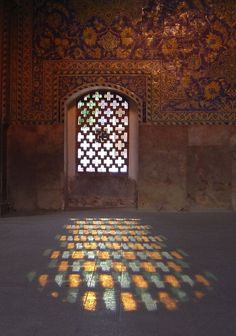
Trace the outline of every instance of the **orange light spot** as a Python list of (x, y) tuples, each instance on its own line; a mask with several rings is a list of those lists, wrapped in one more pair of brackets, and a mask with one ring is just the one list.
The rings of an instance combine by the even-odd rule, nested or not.
[(162, 260), (162, 257), (159, 252), (147, 252), (147, 254), (151, 259), (158, 260)]
[(75, 244), (73, 243), (68, 243), (67, 245), (67, 249), (74, 249), (75, 248)]
[(73, 234), (76, 235), (77, 235), (79, 231), (77, 230), (73, 230)]
[(97, 249), (97, 244), (94, 242), (86, 242), (88, 243), (84, 243), (84, 247), (89, 250), (93, 250)]
[(80, 259), (84, 258), (84, 252), (82, 251), (74, 251), (72, 254), (72, 259)]
[(48, 282), (48, 275), (46, 274), (41, 274), (43, 275), (39, 276), (38, 281), (41, 287), (45, 287)]
[(134, 243), (134, 248), (137, 250), (144, 250), (144, 246), (142, 244), (138, 243), (136, 243), (135, 245)]
[(85, 242), (86, 240), (87, 242), (87, 237), (83, 235), (80, 237), (81, 241)]
[(176, 277), (172, 275), (167, 275), (163, 278), (165, 279), (164, 281), (169, 284), (173, 287), (176, 288), (180, 288), (180, 284)]
[(63, 272), (67, 271), (68, 267), (68, 261), (63, 261), (59, 264), (58, 269), (58, 271)]
[(136, 287), (141, 288), (148, 288), (148, 282), (146, 281), (142, 275), (133, 275), (132, 278), (133, 282), (135, 283)]
[(60, 251), (53, 251), (50, 258), (53, 259), (57, 259), (60, 255)]
[(101, 286), (105, 288), (113, 288), (114, 286), (114, 282), (112, 276), (108, 274), (101, 274), (99, 278), (100, 280)]
[(55, 291), (56, 292), (51, 292), (51, 296), (54, 298), (58, 298), (59, 297), (59, 293)]
[(137, 304), (134, 298), (132, 293), (128, 292), (124, 292), (122, 293), (121, 294), (121, 300), (123, 307), (125, 311), (136, 311), (137, 309)]
[(66, 241), (67, 240), (67, 236), (66, 235), (62, 235), (60, 238), (60, 241)]
[(129, 241), (127, 237), (126, 236), (122, 236), (122, 241), (124, 242), (128, 242)]
[(210, 287), (210, 282), (203, 276), (199, 274), (195, 276), (197, 282), (198, 282), (202, 284), (207, 287)]
[(96, 311), (96, 307), (97, 303), (96, 293), (94, 292), (88, 291), (84, 293), (83, 300), (83, 306), (85, 310), (92, 311)]
[(83, 263), (84, 270), (87, 272), (92, 272), (96, 270), (96, 263), (93, 261), (87, 261)]
[(104, 235), (102, 236), (101, 237), (101, 241), (106, 242), (108, 241), (108, 237)]
[(167, 264), (170, 268), (175, 270), (177, 272), (181, 272), (182, 271), (182, 267), (174, 262), (170, 262), (172, 261), (168, 262), (167, 263)]
[(152, 273), (156, 272), (156, 268), (151, 264), (153, 263), (147, 262), (142, 262), (141, 265), (141, 267), (147, 271), (148, 272), (152, 272)]
[(121, 272), (126, 271), (127, 268), (126, 265), (122, 264), (124, 263), (118, 262), (113, 262), (113, 269), (118, 272)]
[(166, 292), (162, 292), (158, 293), (159, 300), (164, 304), (166, 309), (172, 311), (177, 309), (177, 305), (176, 300), (172, 299), (168, 293)]
[(80, 240), (79, 236), (75, 235), (73, 238), (74, 241), (80, 241)]
[(81, 282), (80, 275), (78, 274), (70, 274), (69, 277), (69, 287), (74, 288), (80, 287), (79, 286)]
[(161, 249), (160, 245), (159, 245), (155, 243), (151, 243), (151, 246), (155, 249), (160, 250)]
[(172, 256), (178, 259), (183, 259), (182, 255), (176, 251), (172, 251), (171, 254)]
[(130, 260), (135, 260), (136, 258), (135, 253), (130, 251), (126, 252), (124, 252), (123, 255), (125, 259)]
[(110, 255), (108, 251), (98, 251), (97, 254), (98, 258), (104, 260), (106, 260), (110, 258)]

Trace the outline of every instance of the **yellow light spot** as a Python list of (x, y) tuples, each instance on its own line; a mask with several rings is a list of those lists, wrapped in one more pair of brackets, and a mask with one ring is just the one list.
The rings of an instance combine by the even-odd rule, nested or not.
[(171, 254), (172, 256), (178, 259), (183, 259), (182, 255), (176, 251), (172, 251)]
[(101, 274), (99, 278), (100, 280), (101, 286), (105, 288), (113, 288), (114, 286), (114, 282), (112, 276), (108, 274)]
[(60, 255), (60, 251), (53, 251), (50, 258), (53, 259), (57, 259)]
[(121, 294), (121, 300), (123, 307), (125, 311), (133, 311), (137, 310), (137, 304), (134, 298), (132, 293), (128, 292), (124, 292), (122, 293)]
[(74, 241), (80, 241), (80, 240), (79, 236), (75, 235), (73, 238)]
[(160, 250), (161, 249), (160, 245), (159, 245), (155, 243), (151, 243), (151, 246), (155, 249)]
[(163, 278), (165, 279), (164, 281), (169, 284), (173, 287), (176, 288), (180, 288), (180, 284), (176, 277), (172, 275), (167, 275)]
[(87, 241), (87, 237), (83, 235), (80, 237), (81, 241), (85, 242), (83, 241)]
[(59, 264), (58, 271), (63, 272), (67, 271), (68, 267), (68, 261), (63, 261)]
[(78, 274), (70, 274), (69, 277), (69, 287), (74, 288), (80, 287), (79, 286), (81, 282), (80, 275)]
[(122, 237), (122, 241), (124, 242), (128, 242), (129, 241), (128, 238), (129, 237), (123, 236)]
[(147, 252), (147, 254), (151, 259), (158, 260), (162, 260), (162, 257), (159, 252)]
[(92, 235), (97, 235), (97, 230), (92, 230)]
[(73, 243), (68, 243), (67, 245), (67, 249), (74, 249), (75, 248), (75, 244)]
[(148, 288), (148, 282), (146, 281), (142, 275), (133, 275), (132, 278), (133, 282), (135, 283), (136, 287), (141, 288)]
[(135, 260), (136, 258), (135, 253), (130, 251), (126, 252), (124, 252), (123, 255), (125, 259), (130, 260)]
[(67, 225), (66, 228), (67, 229), (71, 229), (71, 225)]
[(115, 250), (119, 250), (121, 247), (122, 246), (118, 243), (112, 243), (112, 248)]
[(206, 295), (201, 291), (194, 291), (194, 294), (197, 299), (201, 299)]
[(73, 230), (73, 234), (76, 235), (77, 235), (79, 231), (77, 230)]
[(94, 240), (96, 241), (100, 241), (100, 237), (96, 235), (95, 237), (94, 235)]
[(85, 310), (91, 311), (95, 311), (96, 309), (97, 301), (96, 294), (95, 292), (87, 291), (89, 292), (85, 292), (83, 298), (83, 306)]
[(156, 272), (156, 268), (151, 264), (153, 263), (147, 262), (142, 262), (141, 265), (141, 267), (147, 271), (148, 272), (152, 272), (152, 273)]
[(203, 276), (199, 274), (195, 276), (197, 282), (198, 282), (206, 286), (206, 287), (210, 287), (210, 282)]
[(97, 244), (94, 242), (86, 242), (88, 243), (84, 243), (84, 247), (89, 250), (93, 250), (97, 249)]
[(165, 308), (171, 311), (176, 310), (177, 308), (177, 304), (175, 300), (171, 298), (169, 294), (166, 292), (162, 292), (158, 293), (158, 294), (160, 302), (162, 302), (165, 306)]
[(108, 237), (104, 235), (101, 237), (101, 241), (106, 242), (108, 241)]
[(126, 271), (127, 268), (126, 265), (122, 264), (124, 263), (118, 262), (113, 262), (113, 269), (118, 272), (121, 272)]
[(39, 276), (38, 281), (41, 287), (45, 287), (48, 282), (48, 275), (46, 274), (42, 274), (44, 275)]
[(149, 242), (149, 241), (148, 237), (144, 236), (142, 236), (143, 243), (144, 242)]
[(133, 243), (128, 243), (129, 248), (133, 250), (135, 249), (135, 244)]
[(167, 262), (167, 264), (170, 268), (175, 270), (177, 272), (181, 272), (182, 271), (182, 267), (174, 262)]
[(74, 251), (72, 254), (72, 259), (80, 259), (84, 258), (84, 252), (82, 251)]
[(62, 235), (60, 238), (60, 241), (66, 241), (67, 240), (67, 236), (66, 235)]
[(96, 270), (96, 263), (93, 261), (87, 261), (83, 263), (84, 270), (87, 272), (92, 272)]
[(55, 291), (56, 292), (51, 292), (51, 296), (54, 298), (58, 298), (59, 297), (59, 293)]
[(134, 243), (134, 248), (137, 250), (144, 250), (144, 246), (142, 244), (138, 243), (136, 243), (135, 245)]
[(109, 252), (107, 251), (98, 251), (97, 254), (98, 258), (101, 259), (106, 260), (110, 258)]

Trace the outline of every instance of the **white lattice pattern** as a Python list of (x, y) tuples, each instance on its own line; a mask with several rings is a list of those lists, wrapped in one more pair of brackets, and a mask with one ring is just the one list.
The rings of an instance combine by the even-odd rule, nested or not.
[(129, 105), (125, 98), (116, 92), (104, 91), (97, 91), (84, 95), (77, 103), (77, 107), (78, 111), (77, 116), (77, 172), (82, 173), (122, 173), (124, 174), (128, 172), (128, 138), (129, 116)]

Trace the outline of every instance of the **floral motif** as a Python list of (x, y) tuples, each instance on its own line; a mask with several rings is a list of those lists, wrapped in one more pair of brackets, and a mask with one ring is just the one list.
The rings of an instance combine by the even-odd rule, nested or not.
[(222, 46), (222, 38), (218, 35), (214, 33), (210, 32), (206, 37), (206, 47), (207, 47), (214, 50), (219, 50)]
[(128, 28), (123, 29), (121, 33), (121, 40), (123, 45), (127, 47), (128, 47), (133, 44), (135, 36), (134, 30), (130, 27), (126, 27)]
[(220, 92), (220, 88), (221, 90), (219, 83), (217, 81), (213, 81), (211, 82), (205, 86), (204, 91), (204, 95), (207, 100), (212, 100), (219, 96)]
[(88, 27), (84, 29), (83, 34), (83, 38), (85, 42), (89, 47), (90, 45), (90, 47), (95, 45), (97, 41), (97, 35), (95, 30), (91, 27)]
[(60, 57), (64, 57), (66, 54), (67, 50), (69, 46), (69, 40), (65, 38), (55, 38), (55, 45), (57, 52)]
[(99, 45), (106, 50), (110, 51), (114, 49), (118, 46), (119, 42), (118, 38), (111, 32), (109, 30), (108, 32), (100, 37), (99, 41)]

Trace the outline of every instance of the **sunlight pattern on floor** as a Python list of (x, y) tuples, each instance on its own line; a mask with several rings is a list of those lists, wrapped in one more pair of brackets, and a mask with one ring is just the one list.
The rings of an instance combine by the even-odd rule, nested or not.
[(127, 312), (140, 310), (155, 311), (161, 306), (170, 311), (177, 310), (183, 302), (200, 300), (212, 289), (216, 279), (209, 271), (195, 274), (190, 272), (190, 267), (186, 260), (188, 256), (182, 249), (168, 249), (166, 245), (166, 238), (160, 235), (150, 235), (151, 226), (141, 224), (139, 219), (121, 218), (86, 218), (84, 219), (71, 219), (71, 222), (64, 227), (65, 231), (56, 237), (59, 242), (59, 247), (55, 250), (47, 249), (44, 255), (50, 258), (47, 272), (28, 275), (31, 280), (36, 279), (40, 289), (47, 292), (52, 298), (60, 298), (63, 302), (79, 304), (82, 310), (93, 312), (102, 309), (115, 312), (120, 309)]

